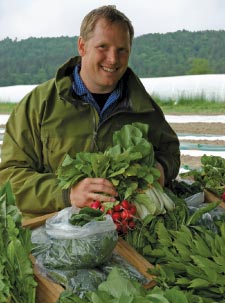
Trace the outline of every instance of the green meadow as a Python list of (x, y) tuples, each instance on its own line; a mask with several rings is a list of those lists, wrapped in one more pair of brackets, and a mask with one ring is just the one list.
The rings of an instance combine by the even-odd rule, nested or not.
[[(220, 114), (222, 115), (225, 114), (225, 102), (213, 100), (208, 100), (203, 97), (180, 97), (179, 99), (173, 100), (172, 99), (162, 100), (156, 96), (153, 96), (154, 100), (159, 104), (165, 114), (197, 114), (201, 115)], [(0, 104), (0, 114), (9, 114), (18, 103), (13, 103), (1, 101)]]

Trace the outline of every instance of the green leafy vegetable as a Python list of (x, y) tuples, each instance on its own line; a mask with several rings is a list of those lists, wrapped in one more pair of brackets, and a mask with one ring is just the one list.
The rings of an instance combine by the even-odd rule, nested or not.
[(202, 163), (201, 169), (196, 169), (181, 175), (186, 176), (192, 176), (196, 182), (198, 182), (206, 189), (208, 189), (213, 192), (220, 197), (221, 197), (222, 194), (224, 189), (225, 181), (225, 159), (221, 157), (217, 156), (211, 156), (203, 155), (201, 158), (201, 165)]
[(82, 226), (92, 221), (100, 221), (104, 220), (104, 213), (101, 211), (100, 210), (89, 207), (84, 207), (76, 214), (72, 214), (69, 220), (69, 222), (73, 225)]
[(181, 290), (191, 289), (193, 294), (212, 300), (207, 302), (223, 302), (225, 287), (225, 247), (225, 236), (224, 238), (225, 223), (223, 222), (220, 227), (219, 233), (216, 234), (212, 231), (201, 226), (196, 226), (190, 227), (183, 225), (178, 231), (170, 230), (166, 230), (164, 225), (161, 222), (157, 227), (157, 232), (158, 240), (153, 250), (149, 249), (147, 253), (158, 258), (157, 262), (161, 265), (147, 271), (156, 276), (156, 280), (159, 286), (167, 285), (170, 287), (178, 286)]
[(26, 302), (33, 303), (35, 302), (35, 297), (36, 283), (34, 279), (32, 264), (29, 258), (32, 245), (30, 237), (30, 232), (28, 229), (24, 229), (21, 224), (21, 214), (16, 206), (10, 183), (6, 183), (0, 190), (0, 302), (4, 303), (5, 302), (18, 303), (22, 303)]
[(97, 291), (87, 293), (84, 298), (81, 299), (72, 293), (67, 291), (63, 292), (60, 297), (57, 303), (120, 303), (185, 303), (201, 303), (201, 297), (195, 296), (190, 292), (183, 292), (177, 288), (164, 289), (157, 287), (147, 290), (139, 283), (131, 280), (121, 275), (120, 271), (116, 268), (113, 268), (109, 274), (107, 280), (100, 284)]
[[(124, 126), (113, 134), (113, 146), (109, 147), (105, 152), (92, 153), (84, 152), (78, 153), (74, 159), (67, 155), (61, 165), (57, 170), (57, 175), (61, 186), (66, 189), (70, 187), (82, 179), (88, 177), (102, 177), (111, 181), (117, 189), (119, 200), (127, 199), (140, 205), (139, 210), (142, 218), (144, 213), (157, 215), (166, 212), (166, 210), (174, 208), (174, 204), (164, 192), (163, 194), (163, 189), (158, 182), (160, 175), (160, 171), (154, 167), (155, 164), (154, 151), (153, 147), (148, 138), (149, 128), (148, 124), (138, 123)], [(153, 188), (152, 193), (149, 193), (149, 187)]]

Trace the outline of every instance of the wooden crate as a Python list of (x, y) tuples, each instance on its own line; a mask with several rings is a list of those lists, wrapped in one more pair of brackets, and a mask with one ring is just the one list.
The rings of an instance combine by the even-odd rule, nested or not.
[(35, 264), (35, 259), (32, 255), (31, 258), (31, 259), (34, 266), (34, 271), (35, 279), (38, 285), (37, 284), (36, 293), (36, 303), (55, 303), (58, 299), (60, 295), (64, 290), (64, 288), (60, 285), (53, 282), (41, 275), (38, 270), (36, 265)]
[(220, 201), (220, 207), (221, 207), (225, 209), (225, 202), (224, 202), (217, 196), (211, 192), (207, 190), (204, 190), (205, 200), (205, 202), (215, 202)]
[[(151, 288), (156, 284), (153, 280), (153, 276), (147, 273), (147, 269), (154, 266), (150, 263), (125, 241), (120, 237), (115, 250), (116, 254), (117, 253), (136, 269), (145, 277), (150, 281), (147, 285), (144, 285), (145, 288)], [(34, 267), (34, 271), (35, 279), (38, 284), (36, 292), (36, 303), (55, 303), (64, 289), (61, 285), (54, 283), (40, 274), (36, 265), (35, 264), (35, 259), (32, 255), (31, 257)], [(46, 220), (57, 213), (50, 214), (23, 221), (23, 226), (27, 228), (33, 229), (38, 227), (44, 224)]]
[[(37, 283), (36, 294), (36, 303), (55, 303), (58, 299), (60, 295), (64, 290), (64, 288), (60, 285), (53, 282), (46, 278), (41, 274), (40, 273), (35, 263), (35, 258), (32, 256), (30, 257), (34, 267), (34, 273), (35, 279)], [(22, 224), (23, 226), (27, 228), (34, 229), (44, 224), (46, 220), (54, 215), (55, 215), (55, 213), (51, 213), (46, 215), (30, 219), (24, 220)]]
[[(117, 253), (128, 262), (150, 281), (144, 288), (151, 288), (156, 284), (153, 279), (153, 276), (147, 273), (147, 269), (154, 266), (151, 264), (133, 248), (125, 241), (120, 237), (118, 243), (115, 248), (115, 252)], [(36, 303), (55, 303), (58, 299), (60, 295), (64, 290), (62, 286), (51, 281), (40, 274), (36, 265), (35, 264), (35, 259), (32, 255), (31, 258), (34, 266), (34, 270), (35, 278), (38, 284), (36, 294)], [(44, 224), (47, 219), (55, 215), (57, 213), (52, 213), (43, 216), (30, 219), (23, 221), (23, 226), (27, 228), (33, 229), (38, 227)], [(212, 202), (217, 201), (220, 199), (210, 191), (204, 190), (205, 202)], [(220, 206), (225, 209), (225, 202), (221, 201)]]

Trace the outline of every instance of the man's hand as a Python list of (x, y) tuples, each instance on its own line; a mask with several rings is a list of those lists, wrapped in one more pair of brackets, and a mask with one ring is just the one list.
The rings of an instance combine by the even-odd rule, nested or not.
[(164, 187), (165, 183), (165, 178), (164, 169), (162, 165), (158, 162), (156, 162), (155, 166), (158, 170), (159, 168), (160, 173), (161, 173), (160, 177), (158, 181), (160, 184), (160, 185)]
[(94, 199), (95, 200), (107, 202), (112, 202), (116, 201), (117, 192), (116, 191), (112, 183), (107, 180), (108, 179), (100, 178), (86, 178), (81, 181), (72, 187), (70, 193), (70, 197), (71, 205), (74, 206), (81, 208), (86, 206), (90, 206)]

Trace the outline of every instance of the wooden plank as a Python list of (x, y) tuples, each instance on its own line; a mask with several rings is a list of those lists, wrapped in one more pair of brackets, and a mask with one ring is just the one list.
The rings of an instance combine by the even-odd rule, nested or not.
[(217, 196), (213, 193), (207, 190), (204, 190), (205, 198), (205, 202), (215, 202), (220, 201), (220, 203), (221, 201), (220, 206), (225, 209), (225, 202), (224, 202)]
[(60, 285), (53, 282), (43, 276), (39, 271), (36, 264), (35, 263), (35, 258), (32, 256), (30, 256), (32, 262), (34, 266), (33, 268), (34, 270), (35, 279), (38, 284), (37, 288), (36, 289), (36, 303), (54, 303), (58, 300), (60, 295), (64, 290), (64, 288)]
[[(36, 303), (54, 303), (59, 299), (60, 295), (64, 290), (62, 286), (58, 284), (53, 282), (47, 278), (42, 275), (39, 271), (37, 266), (35, 263), (35, 258), (31, 255), (30, 257), (33, 264), (34, 276), (37, 283), (38, 284), (36, 290)], [(47, 219), (55, 215), (57, 213), (51, 213), (46, 215), (30, 219), (24, 220), (22, 223), (23, 227), (29, 228), (32, 229), (36, 228), (44, 224)]]
[(32, 229), (36, 228), (44, 224), (47, 219), (50, 218), (56, 214), (58, 213), (56, 212), (52, 213), (51, 213), (41, 216), (29, 219), (23, 220), (22, 225), (24, 227), (26, 227)]
[(61, 286), (50, 281), (49, 281), (41, 276), (40, 274), (35, 274), (35, 279), (38, 284), (37, 288), (36, 289), (36, 303), (54, 303), (59, 299), (60, 295), (64, 290)]

